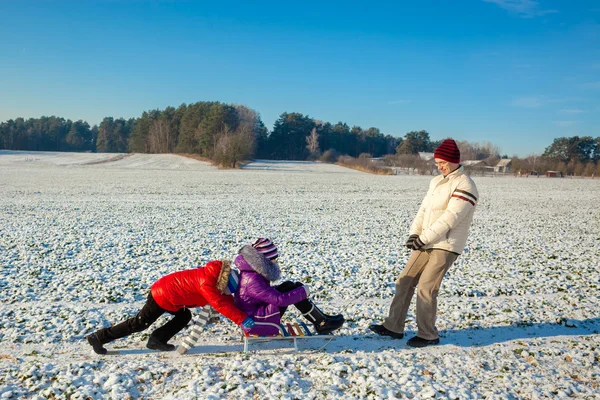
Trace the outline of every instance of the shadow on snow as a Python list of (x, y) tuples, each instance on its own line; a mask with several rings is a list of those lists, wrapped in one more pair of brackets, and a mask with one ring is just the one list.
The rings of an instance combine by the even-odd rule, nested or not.
[(568, 327), (564, 324), (554, 323), (525, 323), (519, 322), (513, 325), (507, 326), (499, 326), (487, 328), (480, 328), (461, 330), (449, 330), (441, 332), (441, 336), (444, 343), (452, 344), (463, 347), (480, 346), (484, 346), (521, 339), (546, 338), (558, 336), (582, 336), (600, 333), (600, 318), (592, 318), (583, 320), (569, 320)]
[[(526, 340), (564, 336), (586, 336), (600, 333), (600, 317), (583, 320), (570, 320), (568, 325), (555, 323), (518, 323), (508, 326), (498, 326), (486, 328), (476, 328), (440, 331), (440, 346), (475, 347), (481, 347), (501, 343), (505, 343), (522, 339)], [(328, 353), (336, 353), (350, 350), (354, 352), (376, 352), (392, 349), (412, 349), (406, 345), (406, 340), (413, 336), (416, 332), (407, 331), (403, 339), (395, 339), (377, 336), (373, 334), (360, 335), (336, 336), (331, 340), (327, 338), (320, 340), (298, 340), (298, 347), (301, 354), (324, 351)], [(244, 351), (242, 341), (222, 344), (199, 344), (188, 351), (185, 355), (200, 355), (219, 354), (240, 353)], [(278, 340), (250, 344), (250, 352), (258, 351), (261, 355), (271, 355), (294, 354), (292, 341)], [(157, 352), (146, 349), (120, 349), (117, 351), (109, 351), (109, 354), (134, 355), (148, 354)], [(174, 357), (179, 356), (176, 352), (172, 352)]]
[[(440, 346), (451, 345), (461, 347), (481, 347), (500, 343), (504, 343), (522, 339), (527, 340), (538, 338), (548, 338), (562, 336), (586, 336), (600, 333), (600, 317), (582, 320), (569, 320), (568, 325), (556, 323), (518, 323), (508, 326), (498, 326), (486, 328), (475, 328), (440, 331)], [(346, 349), (371, 352), (392, 348), (411, 348), (406, 345), (406, 341), (417, 333), (406, 331), (404, 339), (394, 339), (387, 337), (380, 337), (375, 335), (363, 336), (356, 335), (350, 336), (341, 336), (327, 347), (327, 351), (338, 351)]]

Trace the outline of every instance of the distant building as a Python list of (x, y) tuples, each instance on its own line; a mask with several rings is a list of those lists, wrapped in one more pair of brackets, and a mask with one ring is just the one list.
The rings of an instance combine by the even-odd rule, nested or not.
[(487, 172), (486, 170), (487, 166), (484, 160), (465, 160), (460, 163), (468, 173), (473, 173), (477, 175), (483, 175)]
[(509, 173), (511, 168), (510, 169), (512, 160), (510, 159), (502, 159), (495, 165), (494, 169), (494, 173)]
[(486, 166), (486, 164), (484, 160), (464, 160), (466, 161), (461, 161), (461, 164), (466, 168), (481, 168), (485, 166)]
[(428, 172), (432, 175), (436, 174), (437, 167), (436, 164), (434, 157), (434, 153), (426, 152), (418, 152), (418, 155), (420, 159), (424, 162), (425, 166), (420, 167), (421, 171), (429, 170)]
[(418, 152), (419, 158), (425, 161), (434, 161), (434, 153), (426, 152)]
[(545, 175), (547, 176), (545, 177), (561, 177), (563, 176), (561, 172), (559, 171), (547, 171)]

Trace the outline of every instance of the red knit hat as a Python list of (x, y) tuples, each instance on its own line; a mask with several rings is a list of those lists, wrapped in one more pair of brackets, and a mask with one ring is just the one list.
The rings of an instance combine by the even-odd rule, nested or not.
[(437, 147), (434, 153), (434, 158), (441, 159), (453, 163), (460, 163), (460, 152), (458, 147), (456, 143), (453, 139), (446, 139), (442, 141), (439, 147)]

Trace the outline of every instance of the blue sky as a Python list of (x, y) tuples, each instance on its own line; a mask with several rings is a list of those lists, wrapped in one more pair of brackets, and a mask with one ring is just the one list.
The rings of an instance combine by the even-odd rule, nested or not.
[(0, 0), (0, 121), (22, 117), (55, 115), (96, 124), (104, 117), (138, 117), (143, 111), (199, 101), (217, 101), (246, 105), (258, 111), (269, 130), (282, 112), (299, 112), (322, 121), (379, 128), (383, 133), (401, 137), (408, 131), (426, 129), (435, 140), (447, 137), (475, 142), (490, 142), (500, 147), (503, 154), (524, 156), (542, 152), (556, 137), (580, 135), (600, 136), (600, 1), (535, 1), (531, 0), (345, 1), (100, 1)]

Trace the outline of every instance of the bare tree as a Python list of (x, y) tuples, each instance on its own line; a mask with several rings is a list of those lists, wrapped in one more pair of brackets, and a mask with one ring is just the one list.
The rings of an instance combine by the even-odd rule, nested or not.
[(418, 173), (422, 175), (435, 173), (435, 168), (434, 164), (423, 159), (417, 154), (397, 154), (390, 157), (386, 157), (385, 161), (387, 165), (390, 165), (404, 170), (408, 173)]
[(477, 154), (477, 152), (472, 144), (466, 141), (459, 141), (458, 140), (457, 145), (460, 151), (461, 159), (464, 160), (476, 160)]
[(213, 158), (214, 161), (221, 166), (235, 168), (240, 161), (246, 160), (252, 157), (255, 146), (255, 140), (254, 136), (247, 126), (240, 125), (236, 131), (231, 131), (226, 124), (223, 129), (218, 133)]
[(596, 166), (593, 161), (589, 161), (586, 165), (584, 170), (583, 175), (589, 177), (593, 176), (594, 172), (595, 172)]
[(168, 122), (164, 118), (160, 118), (152, 121), (149, 131), (148, 137), (149, 151), (152, 153), (170, 153), (170, 146), (171, 134)]
[(311, 156), (315, 157), (318, 156), (319, 150), (319, 143), (318, 141), (319, 135), (314, 127), (311, 131), (310, 135), (306, 136), (307, 148), (311, 154)]
[(246, 130), (251, 133), (256, 133), (256, 131), (259, 119), (257, 112), (243, 105), (234, 105), (236, 110), (239, 122), (238, 129)]
[(571, 169), (571, 173), (576, 176), (584, 176), (585, 164), (580, 161), (576, 161), (572, 164), (574, 164)]
[(526, 161), (530, 171), (536, 171), (537, 173), (537, 170), (540, 166), (540, 156), (536, 154), (531, 154), (525, 158), (525, 162)]
[(489, 158), (500, 158), (500, 151), (499, 147), (489, 142), (486, 142), (482, 144), (478, 143), (473, 143), (466, 141), (458, 141), (457, 144), (459, 148), (461, 155), (461, 160), (483, 160)]

